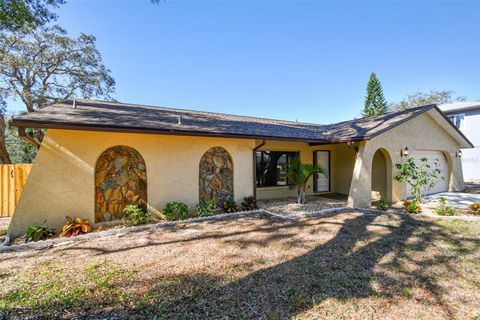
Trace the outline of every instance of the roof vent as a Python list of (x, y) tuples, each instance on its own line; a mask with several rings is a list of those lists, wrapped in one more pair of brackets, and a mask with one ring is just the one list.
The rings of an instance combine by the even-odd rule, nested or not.
[(77, 104), (75, 99), (74, 98), (72, 107), (75, 109), (77, 108)]
[(181, 125), (182, 123), (182, 117), (180, 114), (178, 117), (178, 124)]

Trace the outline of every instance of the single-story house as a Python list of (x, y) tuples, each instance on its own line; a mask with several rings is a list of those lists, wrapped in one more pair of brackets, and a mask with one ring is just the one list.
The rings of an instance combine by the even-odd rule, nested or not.
[(438, 159), (442, 176), (433, 191), (461, 191), (464, 187), (459, 149), (473, 147), (470, 142), (445, 116), (434, 104), (369, 118), (358, 119), (326, 125), (121, 103), (78, 99), (56, 103), (36, 112), (15, 117), (11, 122), (23, 137), (25, 128), (43, 128), (47, 130), (9, 228), (9, 234), (13, 237), (23, 234), (28, 225), (46, 222), (57, 229), (64, 223), (66, 215), (85, 217), (97, 223), (119, 219), (124, 206), (130, 202), (143, 204), (153, 211), (161, 211), (167, 202), (183, 202), (192, 207), (209, 199), (219, 202), (230, 197), (239, 202), (246, 196), (254, 195), (259, 199), (295, 196), (295, 191), (289, 188), (284, 169), (289, 159), (298, 156), (303, 163), (317, 163), (329, 172), (313, 177), (308, 185), (308, 195), (334, 192), (348, 195), (348, 205), (352, 207), (369, 207), (373, 197), (382, 197), (391, 202), (398, 202), (410, 195), (407, 186), (395, 180), (395, 164), (405, 160), (406, 156)]

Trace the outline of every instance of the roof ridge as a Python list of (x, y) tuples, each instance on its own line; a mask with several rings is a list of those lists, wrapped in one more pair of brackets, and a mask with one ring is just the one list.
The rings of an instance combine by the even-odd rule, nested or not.
[(439, 107), (435, 104), (427, 104), (429, 105), (424, 105), (411, 108), (407, 108), (402, 110), (399, 110), (388, 112), (384, 114), (373, 116), (360, 118), (356, 118), (342, 121), (325, 125), (323, 126), (330, 126), (343, 124), (354, 121), (369, 121), (383, 118), (387, 116), (391, 116), (395, 114), (400, 114), (404, 113), (418, 110), (423, 109), (429, 109), (435, 107)]
[(260, 117), (244, 115), (240, 115), (229, 113), (206, 111), (199, 110), (170, 107), (150, 105), (142, 104), (126, 103), (115, 101), (110, 101), (94, 99), (88, 99), (78, 98), (80, 99), (72, 99), (62, 100), (55, 103), (54, 104), (71, 101), (73, 104), (73, 100), (81, 103), (83, 101), (84, 103), (93, 102), (109, 104), (113, 104), (127, 106), (135, 106), (166, 110), (172, 111), (189, 112), (193, 112), (212, 115), (217, 115), (233, 117), (242, 118), (273, 121), (288, 123), (297, 125), (302, 124), (316, 126), (325, 126), (325, 124), (310, 122), (299, 121), (287, 120), (272, 118)]

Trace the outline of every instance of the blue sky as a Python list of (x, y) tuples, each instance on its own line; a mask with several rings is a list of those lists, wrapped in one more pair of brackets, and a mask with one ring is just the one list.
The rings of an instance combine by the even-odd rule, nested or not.
[(116, 99), (123, 102), (138, 103), (323, 123), (330, 123), (359, 116), (364, 100), (366, 83), (371, 72), (375, 71), (381, 80), (386, 98), (390, 103), (416, 91), (451, 89), (473, 100), (480, 98), (480, 2), (341, 2), (299, 1), (284, 2), (266, 1), (166, 1), (154, 6), (148, 0), (128, 1), (67, 1), (58, 11), (60, 17), (57, 22), (73, 35), (83, 32), (95, 35), (105, 63), (117, 82)]

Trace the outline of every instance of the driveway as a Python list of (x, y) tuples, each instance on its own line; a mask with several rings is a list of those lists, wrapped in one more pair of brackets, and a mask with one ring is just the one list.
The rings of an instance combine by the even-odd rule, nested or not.
[(465, 209), (470, 204), (475, 202), (480, 201), (480, 194), (470, 193), (448, 192), (443, 192), (424, 197), (424, 201), (427, 206), (433, 206), (437, 205), (441, 197), (446, 198), (448, 204), (453, 207), (461, 209)]
[(465, 182), (465, 189), (464, 191), (468, 193), (480, 194), (480, 180), (475, 181)]

